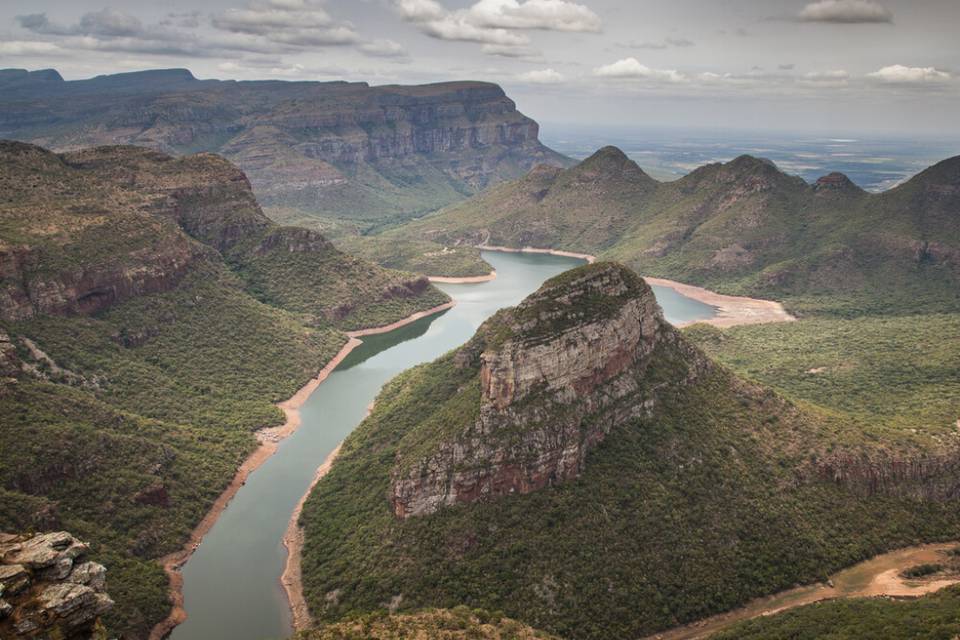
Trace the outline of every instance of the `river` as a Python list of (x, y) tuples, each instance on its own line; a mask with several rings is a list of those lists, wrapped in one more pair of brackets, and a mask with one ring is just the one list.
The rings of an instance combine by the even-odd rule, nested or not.
[[(364, 344), (353, 351), (301, 407), (302, 426), (281, 444), (276, 453), (249, 477), (183, 569), (186, 621), (172, 631), (173, 640), (259, 640), (287, 637), (291, 632), (289, 607), (279, 581), (287, 555), (281, 541), (291, 513), (311, 482), (316, 469), (361, 420), (383, 384), (403, 370), (435, 358), (467, 341), (485, 319), (501, 308), (517, 304), (549, 278), (584, 262), (576, 259), (539, 254), (483, 252), (483, 257), (497, 270), (498, 278), (482, 284), (438, 285), (456, 301), (454, 309), (418, 321), (391, 332), (363, 338)], [(668, 288), (653, 287), (668, 320), (675, 323), (712, 317), (714, 308), (685, 297)]]

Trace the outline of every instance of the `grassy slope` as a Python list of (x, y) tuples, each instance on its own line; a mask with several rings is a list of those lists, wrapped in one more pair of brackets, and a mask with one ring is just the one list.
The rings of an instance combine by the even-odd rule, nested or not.
[[(762, 161), (745, 156), (724, 165), (708, 165), (672, 183), (656, 183), (617, 150), (607, 147), (579, 165), (566, 171), (540, 169), (445, 210), (370, 238), (366, 243), (422, 243), (405, 251), (393, 249), (390, 254), (434, 252), (455, 243), (546, 247), (586, 252), (627, 263), (641, 273), (672, 278), (724, 292), (776, 298), (799, 313), (845, 316), (897, 312), (903, 309), (926, 312), (960, 311), (960, 224), (956, 216), (960, 158), (942, 162), (895, 189), (882, 194), (868, 194), (849, 184), (818, 190)], [(490, 269), (480, 259), (457, 256), (449, 269), (459, 275), (477, 275)], [(411, 259), (405, 264), (437, 269), (442, 266)], [(438, 246), (422, 245), (428, 239)], [(391, 262), (403, 268), (404, 260)]]
[[(252, 430), (280, 423), (283, 417), (272, 403), (289, 396), (340, 349), (343, 335), (331, 329), (306, 329), (297, 317), (254, 301), (242, 291), (235, 278), (218, 265), (210, 265), (194, 274), (172, 292), (132, 299), (95, 318), (45, 318), (6, 326), (12, 336), (32, 338), (62, 367), (98, 382), (95, 388), (66, 384), (54, 374), (48, 382), (27, 377), (0, 387), (0, 411), (5, 442), (16, 442), (0, 452), (0, 483), (7, 492), (2, 502), (18, 505), (0, 512), (0, 530), (62, 527), (93, 543), (95, 555), (109, 568), (110, 593), (118, 605), (107, 623), (117, 631), (143, 630), (166, 614), (166, 578), (153, 559), (177, 548), (233, 476), (236, 467), (255, 446)], [(169, 497), (165, 505), (144, 504), (136, 500), (140, 492), (161, 486)], [(145, 332), (151, 336), (143, 345), (124, 347), (121, 337)], [(55, 505), (53, 517), (46, 512), (45, 505)]]
[[(169, 281), (170, 291), (131, 297), (92, 316), (44, 317), (0, 323), (0, 330), (10, 335), (24, 362), (37, 367), (38, 374), (0, 381), (0, 437), (11, 446), (0, 447), (0, 530), (65, 528), (93, 544), (96, 556), (109, 568), (110, 593), (118, 603), (109, 623), (112, 630), (140, 634), (167, 613), (166, 578), (153, 560), (179, 547), (256, 443), (252, 431), (283, 421), (274, 403), (290, 396), (336, 354), (347, 338), (338, 330), (388, 323), (447, 300), (431, 286), (412, 293), (403, 287), (415, 279), (340, 253), (319, 236), (295, 229), (278, 229), (262, 215), (239, 170), (210, 155), (176, 159), (134, 148), (100, 148), (59, 157), (32, 146), (6, 143), (0, 147), (0, 180), (6, 198), (0, 204), (0, 251), (30, 247), (23, 277), (53, 290), (60, 279), (97, 271), (168, 269), (163, 256), (176, 256), (189, 264), (182, 279)], [(66, 374), (31, 356), (23, 340), (32, 339)], [(181, 228), (172, 217), (167, 194), (176, 189)], [(21, 285), (16, 270), (0, 286), (14, 292)], [(261, 243), (277, 233), (282, 239), (270, 250), (260, 250)], [(346, 304), (347, 310), (330, 321), (328, 315)], [(309, 249), (293, 253), (285, 242)], [(404, 295), (383, 297), (393, 287)]]
[(956, 505), (923, 504), (887, 497), (862, 498), (829, 483), (796, 483), (794, 468), (838, 445), (874, 443), (855, 416), (811, 408), (796, 412), (772, 394), (743, 387), (721, 370), (678, 397), (669, 397), (651, 417), (620, 426), (589, 455), (586, 471), (578, 481), (522, 496), (444, 510), (427, 517), (396, 521), (385, 498), (398, 453), (429, 447), (454, 416), (470, 416), (470, 374), (455, 368), (449, 356), (401, 375), (383, 391), (371, 416), (349, 437), (335, 466), (310, 497), (302, 516), (308, 534), (303, 567), (308, 602), (321, 620), (334, 620), (355, 611), (375, 610), (401, 593), (406, 607), (467, 605), (497, 610), (558, 635), (587, 638), (633, 637), (734, 607), (750, 598), (814, 579), (878, 552), (922, 539), (950, 538), (960, 534)]

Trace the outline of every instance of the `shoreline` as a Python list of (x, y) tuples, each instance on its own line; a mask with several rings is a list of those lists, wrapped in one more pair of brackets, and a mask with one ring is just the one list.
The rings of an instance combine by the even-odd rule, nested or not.
[(583, 259), (592, 264), (596, 261), (596, 256), (589, 254), (580, 253), (561, 250), (537, 248), (532, 247), (514, 248), (500, 246), (486, 245), (477, 245), (477, 249), (484, 250), (508, 253), (528, 253), (554, 255), (555, 256)]
[(431, 316), (450, 309), (456, 305), (455, 301), (451, 301), (434, 307), (430, 309), (414, 313), (403, 319), (387, 325), (345, 332), (347, 336), (353, 339), (361, 337), (386, 333), (405, 326), (423, 318)]
[(298, 524), (303, 507), (316, 485), (329, 471), (340, 452), (343, 442), (340, 442), (317, 469), (310, 485), (298, 502), (292, 513), (282, 540), (283, 545), (287, 550), (287, 558), (279, 581), (285, 593), (291, 614), (291, 625), (295, 633), (310, 627), (313, 621), (303, 594), (301, 562), (303, 546), (305, 542), (304, 529)]
[[(667, 287), (686, 297), (711, 306), (717, 310), (716, 315), (712, 318), (681, 323), (675, 326), (681, 327), (702, 323), (722, 328), (744, 325), (796, 321), (796, 317), (787, 312), (781, 303), (775, 301), (720, 294), (701, 287), (662, 278), (642, 276), (648, 284)], [(535, 253), (583, 259), (592, 264), (597, 260), (595, 255), (560, 250), (529, 247), (515, 248), (486, 245), (477, 245), (477, 249), (508, 253)]]
[(180, 549), (160, 558), (159, 561), (168, 578), (169, 586), (168, 593), (171, 609), (165, 618), (153, 626), (148, 636), (149, 640), (162, 640), (170, 635), (174, 628), (188, 619), (184, 605), (182, 568), (200, 545), (204, 537), (212, 528), (251, 473), (264, 464), (277, 450), (281, 442), (295, 432), (301, 425), (300, 408), (310, 396), (354, 349), (362, 344), (361, 336), (384, 333), (453, 307), (456, 303), (452, 301), (428, 310), (418, 312), (389, 325), (344, 333), (348, 339), (338, 353), (312, 378), (292, 396), (276, 405), (284, 412), (285, 420), (282, 425), (260, 429), (254, 433), (259, 445), (239, 466), (233, 478), (207, 511)]
[(495, 280), (497, 276), (497, 272), (493, 269), (488, 275), (459, 277), (445, 276), (428, 276), (428, 280), (432, 283), (443, 284), (473, 284), (487, 282)]
[(671, 288), (681, 295), (716, 308), (718, 313), (712, 318), (681, 323), (678, 327), (699, 323), (709, 324), (721, 328), (743, 325), (796, 321), (796, 317), (788, 313), (780, 302), (740, 296), (732, 296), (717, 293), (704, 288), (661, 278), (643, 276), (648, 284)]

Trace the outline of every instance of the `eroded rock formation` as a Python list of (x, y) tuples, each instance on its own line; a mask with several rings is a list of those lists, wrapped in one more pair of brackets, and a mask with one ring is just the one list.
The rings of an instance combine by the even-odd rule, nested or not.
[(113, 602), (106, 592), (106, 569), (100, 564), (87, 560), (88, 546), (64, 531), (31, 536), (0, 533), (0, 637), (12, 639), (34, 639), (60, 637), (66, 640), (89, 638), (98, 618), (113, 608)]
[(552, 280), (517, 307), (495, 315), (455, 357), (458, 366), (478, 368), (480, 394), (477, 417), (454, 437), (439, 441), (427, 457), (411, 459), (401, 451), (393, 474), (392, 503), (395, 514), (402, 518), (431, 513), (444, 506), (515, 493), (526, 493), (577, 477), (584, 470), (588, 452), (619, 424), (650, 411), (662, 395), (691, 383), (711, 365), (665, 321), (651, 289), (629, 269), (612, 263), (598, 263)]

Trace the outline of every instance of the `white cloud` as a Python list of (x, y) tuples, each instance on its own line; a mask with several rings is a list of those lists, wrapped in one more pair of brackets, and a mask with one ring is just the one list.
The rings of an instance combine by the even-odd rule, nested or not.
[(5, 55), (17, 56), (38, 55), (47, 55), (61, 53), (62, 51), (56, 44), (47, 42), (31, 41), (0, 41), (0, 54)]
[(415, 22), (423, 22), (443, 19), (449, 12), (440, 4), (434, 0), (394, 0), (394, 3), (399, 13), (404, 20)]
[(479, 0), (467, 8), (451, 11), (435, 0), (393, 0), (394, 5), (402, 19), (415, 24), (427, 35), (442, 40), (471, 42), (502, 47), (525, 47), (530, 41), (528, 36), (517, 31), (532, 30), (545, 30), (575, 32), (598, 32), (601, 28), (600, 18), (586, 6), (566, 0)]
[(593, 71), (596, 76), (608, 78), (643, 79), (672, 83), (683, 83), (689, 81), (685, 75), (675, 70), (664, 70), (651, 68), (640, 63), (636, 58), (630, 57), (598, 68)]
[(888, 23), (893, 21), (892, 13), (885, 7), (871, 0), (820, 0), (806, 5), (798, 14), (798, 18), (803, 21), (812, 22), (841, 23)]
[(360, 51), (367, 55), (375, 57), (394, 58), (406, 57), (408, 54), (404, 47), (400, 44), (392, 40), (386, 39), (382, 39), (364, 43), (359, 47)]
[(480, 0), (468, 9), (472, 21), (479, 26), (509, 29), (535, 29), (578, 32), (600, 32), (603, 23), (594, 12), (584, 5), (564, 0)]
[(947, 72), (941, 71), (933, 67), (909, 67), (898, 64), (884, 67), (877, 71), (868, 74), (868, 78), (887, 84), (906, 84), (910, 85), (925, 84), (936, 84), (950, 81), (951, 75)]
[(432, 37), (443, 40), (472, 42), (484, 44), (492, 44), (510, 46), (521, 46), (529, 44), (530, 40), (527, 36), (500, 28), (495, 29), (478, 26), (469, 21), (469, 17), (462, 13), (448, 15), (441, 19), (419, 23), (422, 31)]
[(533, 70), (517, 75), (520, 80), (536, 84), (555, 84), (562, 83), (565, 79), (563, 75), (551, 68), (539, 70)]

